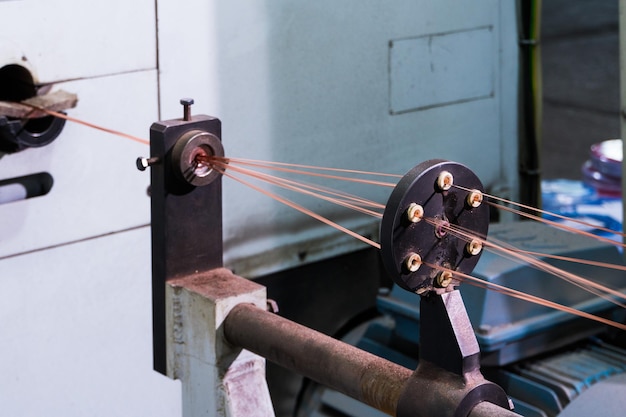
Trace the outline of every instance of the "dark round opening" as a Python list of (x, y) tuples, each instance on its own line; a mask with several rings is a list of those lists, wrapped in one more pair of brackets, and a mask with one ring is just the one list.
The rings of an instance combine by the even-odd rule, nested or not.
[[(17, 152), (28, 148), (45, 146), (54, 140), (60, 133), (64, 125), (65, 121), (52, 116), (46, 116), (38, 118), (27, 118), (23, 119), (6, 116), (0, 138), (0, 151), (10, 153)], [(20, 102), (36, 96), (38, 91), (32, 75), (28, 69), (18, 64), (11, 64), (0, 67), (0, 101)]]
[(55, 118), (54, 116), (47, 116), (42, 118), (30, 119), (24, 124), (23, 129), (30, 133), (32, 136), (36, 137), (40, 136), (49, 131), (54, 122)]
[(33, 97), (37, 94), (37, 89), (30, 71), (21, 65), (13, 64), (0, 67), (0, 100), (5, 101), (13, 101), (18, 102)]

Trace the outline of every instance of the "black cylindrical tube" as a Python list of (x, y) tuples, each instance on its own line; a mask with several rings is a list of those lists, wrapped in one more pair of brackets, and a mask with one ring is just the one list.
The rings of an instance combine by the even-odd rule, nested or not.
[(408, 369), (308, 328), (248, 304), (240, 304), (231, 311), (224, 322), (224, 331), (226, 339), (231, 343), (256, 353), (270, 361), (303, 375), (317, 382), (367, 404), (390, 415), (395, 415), (399, 397), (412, 371)]

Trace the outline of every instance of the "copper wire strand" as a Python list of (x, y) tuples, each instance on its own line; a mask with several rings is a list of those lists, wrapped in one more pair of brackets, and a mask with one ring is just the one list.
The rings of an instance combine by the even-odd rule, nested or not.
[(333, 203), (374, 217), (381, 218), (383, 213), (376, 212), (351, 203), (345, 200), (331, 197), (305, 189), (308, 188), (318, 191), (317, 187), (308, 185), (262, 173), (234, 166), (231, 164), (225, 164), (218, 161), (213, 161), (213, 165), (219, 165), (223, 169), (228, 168), (239, 173), (253, 177), (270, 184), (276, 185), (285, 189), (301, 193)]
[[(227, 165), (231, 162), (291, 173), (390, 187), (395, 187), (397, 184), (378, 181), (374, 181), (305, 171), (301, 169), (311, 169), (363, 175), (378, 175), (398, 178), (402, 175), (377, 173), (371, 172), (336, 168), (318, 167), (309, 165), (293, 164), (245, 159), (223, 158), (223, 162)], [(471, 284), (476, 285), (521, 299), (594, 320), (625, 330), (626, 326), (603, 318), (527, 294), (478, 279), (456, 271), (449, 271), (456, 275), (464, 277)], [(361, 241), (376, 248), (380, 249), (380, 244), (346, 228), (293, 202), (252, 184), (227, 172), (222, 164), (222, 167), (212, 166), (216, 170), (224, 175), (316, 219)], [(144, 139), (78, 119), (61, 113), (45, 109), (35, 105), (22, 103), (52, 116), (60, 118), (147, 145), (151, 142)], [(581, 220), (571, 218), (488, 194), (483, 194), (488, 198), (537, 212), (542, 213), (607, 232), (626, 237), (626, 234), (590, 224)], [(576, 229), (501, 205), (486, 201), (492, 206), (534, 219), (553, 226), (591, 237), (620, 246), (618, 242)], [(510, 256), (523, 261), (524, 257), (519, 255), (525, 251), (507, 249), (501, 246)], [(473, 235), (473, 238), (484, 241), (483, 245), (489, 248), (498, 247), (484, 239)], [(605, 266), (601, 262), (581, 261), (579, 262)], [(470, 189), (457, 185), (453, 186), (470, 192)], [(288, 180), (280, 180), (284, 184), (289, 184)], [(592, 281), (583, 279), (586, 283)], [(345, 200), (336, 199), (345, 203)], [(452, 227), (446, 226), (452, 231)]]
[(626, 324), (619, 323), (608, 319), (567, 306), (516, 290), (497, 284), (485, 281), (479, 278), (457, 271), (435, 265), (423, 263), (431, 268), (449, 272), (458, 279), (469, 284), (494, 291), (516, 298), (554, 309), (585, 318), (626, 331)]
[[(301, 187), (316, 191), (321, 193), (335, 196), (342, 200), (364, 208), (371, 208), (384, 209), (385, 205), (368, 199), (353, 195), (343, 191), (317, 184), (313, 184), (302, 181), (296, 181), (278, 177), (252, 170), (239, 167), (239, 169), (249, 171), (252, 175), (261, 174), (292, 185)], [(199, 155), (197, 158), (201, 161), (209, 165), (213, 163), (220, 163), (224, 165), (224, 167), (233, 167), (233, 164), (224, 162), (224, 158), (217, 158), (213, 156), (205, 156)]]
[(263, 194), (268, 196), (273, 199), (301, 212), (308, 215), (313, 218), (332, 227), (380, 250), (380, 244), (357, 233), (326, 218), (287, 199), (256, 186), (249, 182), (231, 174), (222, 168), (214, 165), (214, 169), (224, 175)]
[[(611, 295), (616, 298), (626, 299), (626, 295), (618, 291), (611, 288), (575, 274), (565, 271), (536, 258), (518, 253), (514, 247), (494, 238), (490, 238), (490, 240), (480, 239), (481, 242), (485, 248), (498, 253), (505, 258), (520, 262), (526, 263), (537, 269), (562, 279), (580, 288), (606, 300), (625, 309), (626, 305), (609, 296)], [(460, 235), (466, 240), (479, 239), (471, 233), (466, 233), (453, 230), (459, 226), (442, 226), (449, 229), (451, 233)]]
[[(573, 227), (537, 216), (509, 207), (503, 206), (503, 205), (487, 201), (487, 204), (512, 213), (547, 224), (559, 229), (589, 237), (619, 247), (626, 248), (626, 244), (613, 240), (613, 239), (597, 235), (590, 232), (577, 229)], [(620, 232), (612, 232), (619, 235), (624, 235)]]
[(467, 232), (460, 227), (455, 225), (447, 225), (441, 224), (441, 220), (426, 218), (426, 222), (445, 228), (450, 233), (466, 241), (479, 240), (484, 248), (497, 252), (504, 257), (519, 262), (526, 263), (537, 269), (564, 280), (582, 289), (606, 300), (622, 308), (626, 308), (626, 304), (617, 301), (617, 299), (622, 299), (626, 300), (626, 295), (619, 291), (572, 273), (563, 270), (531, 256), (521, 254), (509, 245), (491, 237), (489, 241), (476, 236), (471, 231)]
[[(305, 171), (297, 169), (278, 167), (279, 166), (274, 167), (256, 163), (248, 163), (247, 161), (246, 165), (270, 169), (282, 172), (292, 173), (302, 175), (307, 175), (324, 178), (342, 180), (350, 182), (361, 183), (371, 185), (375, 185), (393, 188), (397, 185), (393, 183), (356, 178), (334, 175)], [(231, 158), (223, 158), (226, 163), (236, 162), (236, 160)]]
[(28, 106), (34, 109), (45, 113), (52, 116), (70, 121), (98, 130), (134, 141), (142, 144), (149, 145), (150, 143), (149, 141), (138, 137), (115, 130), (101, 126), (79, 119), (66, 115), (62, 113), (50, 110), (34, 105), (22, 102), (21, 104)]
[(619, 265), (608, 263), (577, 258), (568, 257), (564, 256), (549, 254), (525, 250), (517, 248), (513, 249), (513, 247), (511, 250), (529, 255), (548, 258), (586, 265), (594, 266), (606, 269), (612, 269), (622, 271), (626, 271), (626, 265)]
[[(509, 200), (493, 195), (483, 193), (484, 196), (489, 198), (506, 204), (510, 204), (524, 209), (543, 214), (585, 226), (593, 229), (602, 231), (624, 237), (626, 236), (623, 232), (617, 231), (590, 223), (583, 220), (572, 218), (545, 210)], [(540, 221), (541, 217), (520, 211), (512, 211), (516, 214)], [(507, 209), (514, 210), (502, 205), (487, 201), (486, 202), (496, 208), (507, 210)], [(455, 184), (452, 186), (468, 192), (473, 190)], [(574, 230), (579, 231), (581, 230), (572, 228), (567, 230)], [(561, 225), (560, 223), (554, 222), (552, 224)]]
[(398, 178), (402, 178), (402, 175), (367, 171), (339, 168), (324, 167), (291, 163), (269, 161), (241, 158), (223, 158), (236, 163), (261, 166), (271, 169), (272, 166), (279, 166), (299, 168), (316, 170), (358, 174), (363, 175), (380, 176)]

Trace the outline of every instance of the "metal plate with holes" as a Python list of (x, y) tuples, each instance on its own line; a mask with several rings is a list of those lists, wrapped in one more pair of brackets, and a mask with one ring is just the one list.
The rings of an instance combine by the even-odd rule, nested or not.
[[(415, 292), (423, 292), (433, 288), (435, 278), (439, 272), (434, 266), (438, 266), (467, 273), (471, 272), (478, 261), (480, 254), (472, 255), (467, 245), (468, 240), (449, 230), (449, 225), (475, 236), (485, 237), (488, 229), (489, 211), (487, 204), (480, 204), (473, 208), (468, 202), (469, 189), (483, 190), (483, 186), (477, 176), (466, 167), (458, 163), (441, 160), (431, 160), (419, 164), (405, 175), (394, 189), (386, 206), (381, 225), (381, 249), (383, 261), (388, 272), (396, 283), (403, 288)], [(420, 219), (410, 220), (408, 213), (415, 214), (411, 209), (413, 203), (423, 207), (423, 214)], [(445, 173), (451, 175), (442, 181), (447, 184), (437, 184)], [(464, 189), (453, 186), (446, 190), (442, 190), (455, 183)]]

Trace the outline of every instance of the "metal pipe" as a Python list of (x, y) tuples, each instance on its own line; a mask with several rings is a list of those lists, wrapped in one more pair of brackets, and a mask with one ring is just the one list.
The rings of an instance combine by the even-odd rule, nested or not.
[[(223, 324), (224, 336), (229, 343), (244, 348), (264, 357), (268, 360), (371, 406), (390, 415), (395, 416), (399, 399), (413, 371), (279, 316), (261, 309), (251, 304), (239, 304), (231, 310)], [(518, 414), (488, 402), (481, 402), (473, 408), (468, 417), (520, 417)], [(411, 415), (419, 416), (425, 413), (416, 408)], [(425, 393), (415, 392), (416, 397)]]
[(249, 304), (241, 304), (232, 309), (224, 323), (224, 333), (227, 340), (234, 345), (242, 347), (264, 357), (268, 360), (305, 376), (319, 383), (369, 405), (390, 415), (395, 415), (398, 400), (412, 371), (408, 369), (325, 335)]

